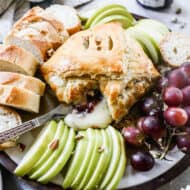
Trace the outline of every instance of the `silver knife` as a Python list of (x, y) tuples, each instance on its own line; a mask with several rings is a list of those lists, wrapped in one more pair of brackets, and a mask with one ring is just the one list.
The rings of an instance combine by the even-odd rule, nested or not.
[(71, 107), (60, 104), (60, 105), (56, 107), (56, 108), (49, 112), (41, 116), (25, 122), (20, 125), (17, 126), (8, 130), (1, 132), (0, 133), (0, 143), (3, 143), (9, 140), (19, 136), (33, 129), (43, 125), (44, 124), (51, 119), (58, 119), (62, 118), (68, 113), (71, 111)]

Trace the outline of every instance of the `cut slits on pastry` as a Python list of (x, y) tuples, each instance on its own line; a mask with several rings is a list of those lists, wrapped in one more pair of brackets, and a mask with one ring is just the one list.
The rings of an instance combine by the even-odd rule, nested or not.
[[(66, 103), (79, 104), (85, 100), (88, 93), (98, 89), (104, 97), (113, 120), (117, 121), (121, 120), (124, 115), (126, 115), (131, 107), (136, 102), (149, 90), (153, 83), (159, 76), (158, 72), (151, 61), (136, 42), (128, 36), (119, 23), (111, 23), (107, 24), (101, 25), (88, 30), (79, 32), (69, 38), (42, 67), (41, 70), (45, 79), (55, 92), (59, 100)], [(52, 76), (57, 76), (63, 84), (59, 85), (52, 81)], [(71, 91), (73, 95), (71, 96)]]

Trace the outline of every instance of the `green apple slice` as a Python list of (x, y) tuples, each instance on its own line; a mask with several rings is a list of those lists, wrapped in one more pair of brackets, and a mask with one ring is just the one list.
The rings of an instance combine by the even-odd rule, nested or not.
[(90, 26), (91, 27), (92, 27), (98, 24), (98, 22), (99, 22), (103, 19), (109, 16), (116, 15), (121, 15), (129, 19), (133, 24), (135, 23), (135, 19), (133, 17), (127, 10), (128, 9), (124, 10), (123, 8), (113, 8), (108, 10), (107, 10), (104, 12), (103, 12), (96, 17), (92, 22)]
[(35, 164), (40, 158), (47, 149), (49, 143), (50, 143), (54, 136), (57, 128), (57, 123), (54, 121), (52, 121), (44, 127), (41, 131), (36, 140), (32, 146), (26, 154), (19, 165), (17, 167), (14, 172), (15, 174), (19, 176), (23, 176), (29, 172)]
[(105, 189), (108, 190), (115, 190), (117, 187), (125, 171), (127, 159), (126, 158), (125, 147), (123, 138), (119, 132), (116, 132), (119, 134), (117, 134), (120, 141), (121, 150), (121, 154), (119, 162), (115, 172), (114, 171), (114, 175), (107, 186), (106, 187)]
[(105, 161), (103, 167), (102, 171), (98, 176), (96, 180), (96, 187), (97, 187), (99, 186), (101, 181), (103, 177), (104, 175), (105, 177), (108, 167), (109, 167), (112, 156), (113, 150), (113, 141), (108, 129), (107, 127), (105, 130), (105, 131), (108, 137), (108, 139), (109, 143), (108, 141), (109, 146), (107, 148), (107, 156), (106, 163)]
[(81, 166), (84, 160), (85, 155), (87, 150), (88, 144), (88, 139), (86, 131), (80, 131), (77, 136), (80, 139), (77, 141), (76, 148), (74, 154), (69, 162), (68, 168), (67, 169), (63, 175), (64, 175), (63, 188), (65, 189), (71, 186), (72, 182), (73, 182), (74, 178), (77, 174), (80, 169)]
[(87, 129), (88, 141), (88, 145), (85, 153), (84, 158), (79, 171), (78, 171), (76, 176), (75, 176), (74, 180), (71, 185), (71, 187), (76, 188), (77, 188), (81, 181), (87, 169), (92, 153), (95, 147), (95, 139), (96, 137), (94, 129), (90, 128)]
[(167, 26), (160, 22), (156, 20), (150, 19), (143, 19), (139, 20), (137, 24), (143, 26), (141, 27), (153, 28), (163, 35), (167, 34), (168, 32), (169, 34), (169, 28), (168, 30)]
[(94, 169), (92, 176), (91, 175), (90, 179), (87, 184), (84, 188), (84, 190), (93, 189), (98, 186), (99, 180), (99, 176), (103, 176), (102, 175), (104, 172), (105, 168), (108, 164), (111, 156), (110, 146), (109, 142), (110, 144), (108, 133), (107, 135), (106, 130), (101, 130), (102, 137), (103, 141), (102, 146), (100, 150), (100, 154), (101, 154), (98, 162)]
[(91, 178), (92, 174), (93, 176), (94, 169), (97, 165), (99, 161), (101, 154), (100, 150), (102, 146), (102, 143), (103, 139), (101, 134), (101, 130), (97, 130), (97, 139), (96, 144), (91, 157), (89, 164), (84, 176), (83, 176), (82, 180), (77, 189), (81, 189), (83, 190), (84, 188), (87, 184)]
[(138, 42), (147, 54), (152, 60), (155, 64), (159, 63), (160, 59), (159, 54), (156, 48), (156, 45), (155, 45), (153, 40), (152, 40), (151, 36), (148, 35), (144, 32), (138, 28), (136, 27), (132, 27), (126, 30), (129, 35)]
[(132, 21), (128, 18), (124, 16), (120, 15), (113, 15), (109, 16), (101, 20), (96, 24), (99, 25), (107, 23), (116, 21), (121, 23), (123, 28), (126, 29), (129, 27), (133, 26), (133, 21)]
[(69, 134), (66, 145), (62, 148), (62, 152), (61, 153), (57, 158), (50, 169), (46, 170), (46, 172), (43, 176), (38, 179), (39, 182), (43, 183), (47, 183), (57, 175), (63, 168), (66, 164), (70, 158), (72, 154), (73, 150), (75, 146), (75, 133), (74, 129), (70, 128), (69, 133)]
[(126, 7), (123, 6), (118, 4), (110, 4), (112, 5), (108, 5), (102, 8), (97, 10), (87, 21), (85, 25), (85, 29), (88, 29), (90, 26), (94, 19), (96, 19), (97, 16), (103, 12), (110, 9), (115, 8), (120, 8), (124, 10), (126, 10)]
[[(54, 150), (53, 151), (50, 147), (50, 145), (47, 150), (45, 152), (41, 157), (38, 162), (37, 162), (29, 173), (29, 175), (31, 175), (41, 167), (48, 159), (53, 152)], [(63, 131), (63, 130), (67, 130), (63, 125), (63, 121), (60, 121), (58, 124), (56, 132), (54, 137), (50, 143), (51, 146), (51, 143), (57, 140), (59, 140), (60, 143), (60, 140), (64, 132)]]
[(120, 142), (118, 137), (117, 132), (113, 127), (110, 126), (108, 127), (109, 135), (112, 137), (113, 147), (112, 157), (108, 168), (106, 173), (102, 181), (101, 180), (100, 189), (105, 189), (105, 188), (108, 184), (111, 179), (112, 179), (114, 175), (116, 170), (117, 170), (118, 163), (120, 162), (121, 148)]
[(147, 27), (149, 26), (138, 25), (138, 23), (135, 27), (139, 28), (141, 30), (147, 34), (151, 36), (151, 37), (154, 41), (157, 47), (159, 47), (159, 43), (160, 43), (164, 36), (164, 35), (154, 28), (151, 28), (151, 26)]
[(59, 141), (58, 147), (56, 148), (48, 158), (48, 159), (43, 162), (42, 165), (33, 172), (32, 175), (29, 176), (30, 179), (36, 179), (40, 177), (46, 173), (51, 167), (55, 162), (61, 153), (61, 152), (64, 148), (67, 141), (68, 136), (69, 132), (69, 130), (67, 126), (66, 127), (63, 121), (60, 121), (58, 125), (58, 127), (59, 135), (57, 140)]

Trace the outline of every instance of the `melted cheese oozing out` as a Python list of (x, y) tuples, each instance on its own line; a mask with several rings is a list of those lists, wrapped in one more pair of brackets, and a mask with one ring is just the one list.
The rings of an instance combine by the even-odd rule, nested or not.
[(108, 109), (106, 101), (104, 99), (101, 101), (95, 106), (93, 111), (89, 113), (72, 113), (68, 114), (65, 118), (65, 123), (69, 126), (76, 129), (86, 129), (91, 127), (94, 128), (105, 128), (112, 122), (112, 118), (110, 113)]

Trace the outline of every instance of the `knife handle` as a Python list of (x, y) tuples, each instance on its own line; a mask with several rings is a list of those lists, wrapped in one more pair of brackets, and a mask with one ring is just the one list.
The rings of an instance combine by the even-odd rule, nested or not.
[(38, 118), (34, 119), (33, 119), (29, 121), (22, 123), (22, 124), (15, 127), (7, 130), (0, 133), (0, 143), (3, 143), (9, 140), (19, 136), (35, 128), (40, 126), (40, 122), (39, 122)]

